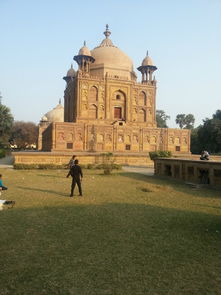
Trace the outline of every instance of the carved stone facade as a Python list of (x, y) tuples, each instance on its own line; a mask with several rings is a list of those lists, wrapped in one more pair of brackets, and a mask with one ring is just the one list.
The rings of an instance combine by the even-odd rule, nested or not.
[(98, 47), (91, 51), (84, 45), (74, 59), (78, 64), (78, 70), (76, 73), (72, 67), (64, 78), (67, 84), (64, 94), (64, 122), (53, 122), (47, 125), (40, 123), (39, 134), (39, 149), (46, 151), (68, 151), (119, 152), (136, 153), (160, 150), (169, 150), (173, 152), (189, 153), (190, 149), (190, 134), (189, 130), (158, 128), (156, 126), (156, 81), (152, 74), (157, 69), (148, 55), (143, 61), (141, 66), (137, 69), (142, 73), (142, 81), (139, 83), (133, 68), (132, 62), (127, 55), (115, 46), (109, 38), (110, 32), (107, 27), (104, 33), (106, 37)]

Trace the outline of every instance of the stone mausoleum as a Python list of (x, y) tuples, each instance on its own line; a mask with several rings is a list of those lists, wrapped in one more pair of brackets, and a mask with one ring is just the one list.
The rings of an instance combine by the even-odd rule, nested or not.
[(134, 153), (143, 153), (147, 154), (149, 151), (164, 150), (169, 150), (175, 153), (190, 153), (190, 134), (189, 130), (183, 129), (157, 128), (156, 121), (156, 81), (153, 75), (157, 68), (148, 54), (137, 69), (141, 74), (141, 82), (137, 82), (137, 76), (134, 70), (132, 61), (125, 53), (115, 46), (109, 37), (111, 33), (107, 25), (104, 33), (105, 37), (101, 44), (91, 50), (87, 47), (86, 42), (73, 59), (78, 64), (78, 71), (74, 70), (72, 65), (64, 79), (66, 83), (66, 88), (64, 92), (64, 108), (60, 102), (57, 107), (43, 116), (39, 125), (39, 134), (38, 149), (42, 151), (59, 152), (95, 152)]

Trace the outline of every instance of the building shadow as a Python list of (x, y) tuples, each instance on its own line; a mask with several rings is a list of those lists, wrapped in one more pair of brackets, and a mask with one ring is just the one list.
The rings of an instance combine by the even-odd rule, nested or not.
[(60, 196), (65, 197), (67, 196), (67, 193), (60, 192), (55, 190), (50, 190), (38, 188), (30, 187), (17, 186), (15, 187), (23, 190), (32, 191), (36, 191), (40, 192), (49, 193), (51, 194)]
[[(60, 178), (61, 176), (60, 175), (56, 175), (44, 174), (36, 174), (36, 176), (46, 177), (53, 178)], [(66, 172), (66, 174), (67, 174), (67, 173)]]
[[(218, 191), (217, 188), (209, 187), (200, 187), (198, 188), (189, 186), (189, 183), (185, 183), (184, 181), (178, 179), (174, 179), (167, 177), (152, 175), (154, 176), (143, 175), (138, 173), (130, 172), (123, 172), (119, 175), (130, 178), (135, 179), (141, 182), (146, 182), (150, 183), (154, 185), (170, 186), (176, 191), (188, 194), (193, 195), (196, 197), (213, 198), (221, 198), (221, 194), (219, 189)], [(202, 195), (199, 195), (199, 192), (202, 192)]]
[(189, 294), (190, 290), (194, 290), (194, 294), (207, 294), (203, 292), (209, 288), (208, 294), (219, 294), (220, 266), (219, 262), (221, 237), (219, 233), (221, 226), (221, 220), (219, 216), (197, 212), (192, 212), (141, 204), (115, 203), (105, 203), (98, 205), (73, 203), (67, 200), (66, 206), (50, 207), (42, 204), (42, 208), (32, 208), (7, 210), (1, 213), (1, 240), (1, 259), (5, 262), (1, 264), (1, 294), (8, 294), (116, 294), (163, 294), (180, 294)]

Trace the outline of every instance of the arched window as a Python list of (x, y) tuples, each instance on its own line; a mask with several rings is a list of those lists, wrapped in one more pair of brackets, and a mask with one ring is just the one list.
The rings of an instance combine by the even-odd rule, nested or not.
[(143, 109), (139, 111), (138, 116), (138, 121), (143, 122), (147, 121), (146, 120), (146, 114), (145, 109), (144, 111)]
[(120, 90), (116, 90), (118, 91), (113, 92), (112, 97), (112, 118), (120, 120), (121, 119), (126, 120), (126, 96), (124, 92), (119, 89)]
[(97, 119), (97, 109), (96, 105), (92, 104), (91, 106), (90, 104), (89, 111), (89, 119)]
[(121, 95), (117, 94), (116, 97), (117, 100), (121, 99)]
[(96, 87), (94, 86), (90, 88), (89, 93), (89, 102), (96, 102), (98, 99), (98, 91)]
[(139, 105), (142, 106), (146, 105), (146, 94), (142, 91), (141, 93), (140, 91), (139, 98)]

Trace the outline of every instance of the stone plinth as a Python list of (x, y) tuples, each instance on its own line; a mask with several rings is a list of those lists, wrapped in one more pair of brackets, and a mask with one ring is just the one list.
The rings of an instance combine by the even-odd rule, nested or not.
[(155, 175), (166, 176), (177, 179), (195, 183), (206, 184), (213, 186), (221, 186), (221, 160), (217, 161), (211, 160), (207, 161), (186, 159), (172, 158), (161, 158), (154, 160), (154, 167)]
[[(35, 164), (50, 164), (59, 165), (68, 164), (69, 160), (74, 154), (79, 161), (79, 163), (84, 165), (89, 164), (98, 164), (102, 163), (102, 157), (101, 153), (95, 153), (77, 152), (73, 153), (57, 152), (14, 152), (13, 155), (15, 159), (15, 164), (28, 164), (26, 165)], [(116, 164), (124, 165), (139, 166), (153, 166), (153, 161), (149, 157), (147, 153), (139, 154), (132, 153), (128, 154), (124, 153), (114, 153), (115, 161)]]

